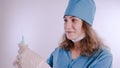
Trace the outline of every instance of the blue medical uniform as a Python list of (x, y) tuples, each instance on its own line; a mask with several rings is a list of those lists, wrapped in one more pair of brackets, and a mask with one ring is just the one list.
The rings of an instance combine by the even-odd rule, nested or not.
[(83, 55), (78, 57), (77, 59), (73, 60), (72, 59), (71, 55), (69, 50), (65, 50), (62, 48), (56, 48), (52, 53), (48, 59), (47, 62), (52, 68), (112, 68), (112, 55), (109, 51), (109, 50), (105, 48), (101, 48), (96, 52), (92, 54), (92, 55), (88, 57)]

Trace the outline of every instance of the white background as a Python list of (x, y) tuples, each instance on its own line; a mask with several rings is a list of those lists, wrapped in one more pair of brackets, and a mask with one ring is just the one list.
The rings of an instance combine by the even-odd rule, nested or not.
[[(59, 46), (59, 41), (64, 31), (63, 26), (63, 18), (64, 12), (66, 8), (68, 1), (69, 0), (0, 0), (0, 68), (14, 68), (12, 64), (14, 59), (17, 54), (18, 49), (18, 45), (16, 45), (20, 42), (22, 35), (24, 35), (26, 44), (28, 44), (29, 48), (30, 48), (36, 52), (40, 55), (46, 60), (55, 47)], [(120, 68), (120, 43), (120, 29), (120, 0), (95, 0), (97, 8), (97, 9), (94, 22), (93, 27), (103, 40), (111, 49), (111, 51), (113, 55), (113, 68)]]

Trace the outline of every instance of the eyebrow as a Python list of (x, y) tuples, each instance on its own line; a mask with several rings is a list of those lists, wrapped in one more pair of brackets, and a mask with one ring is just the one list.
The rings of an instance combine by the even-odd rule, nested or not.
[[(77, 18), (74, 16), (70, 16), (70, 18)], [(62, 18), (65, 19), (65, 18), (66, 17)]]

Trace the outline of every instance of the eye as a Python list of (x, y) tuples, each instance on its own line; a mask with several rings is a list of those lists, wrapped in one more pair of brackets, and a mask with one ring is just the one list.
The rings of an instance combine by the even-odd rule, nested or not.
[(75, 22), (75, 19), (72, 19), (72, 22)]
[(78, 19), (73, 19), (75, 18), (71, 19), (71, 20), (73, 23), (78, 21), (76, 20)]
[(64, 19), (64, 22), (67, 22), (67, 19)]

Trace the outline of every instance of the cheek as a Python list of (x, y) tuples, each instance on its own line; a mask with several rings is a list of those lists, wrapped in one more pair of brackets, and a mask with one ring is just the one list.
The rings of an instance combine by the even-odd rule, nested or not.
[(79, 30), (76, 31), (76, 36), (80, 36), (81, 35), (81, 31)]
[(83, 34), (83, 30), (81, 26), (80, 25), (77, 29), (76, 27), (76, 33), (77, 35), (81, 35), (82, 32)]
[(68, 29), (67, 28), (67, 25), (64, 24), (64, 30)]

